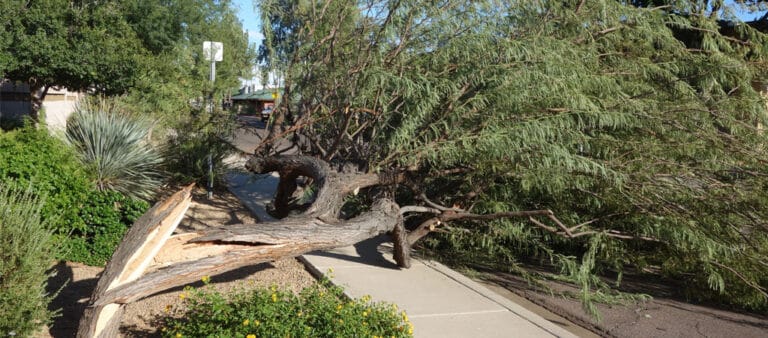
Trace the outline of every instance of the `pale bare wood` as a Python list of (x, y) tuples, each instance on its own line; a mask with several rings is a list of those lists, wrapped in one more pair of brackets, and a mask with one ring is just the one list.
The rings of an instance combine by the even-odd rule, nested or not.
[(139, 278), (152, 261), (157, 252), (178, 225), (191, 202), (191, 192), (193, 184), (176, 193), (164, 201), (156, 204), (136, 221), (126, 234), (123, 241), (118, 247), (106, 267), (95, 289), (89, 302), (90, 306), (86, 308), (80, 322), (77, 337), (117, 337), (121, 314), (123, 313), (122, 305), (114, 304), (93, 305), (104, 294), (110, 290)]

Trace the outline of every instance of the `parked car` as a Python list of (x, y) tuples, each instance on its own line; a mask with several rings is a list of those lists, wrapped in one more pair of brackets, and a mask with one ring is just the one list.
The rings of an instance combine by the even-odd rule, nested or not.
[(264, 122), (268, 121), (268, 120), (272, 113), (272, 107), (267, 107), (261, 111), (261, 120)]

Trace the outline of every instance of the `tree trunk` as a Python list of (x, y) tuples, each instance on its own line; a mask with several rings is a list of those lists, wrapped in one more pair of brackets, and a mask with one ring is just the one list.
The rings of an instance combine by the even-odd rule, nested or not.
[(110, 302), (94, 305), (99, 300), (103, 299), (104, 294), (115, 288), (138, 279), (150, 265), (160, 249), (165, 243), (183, 218), (184, 214), (191, 203), (191, 190), (193, 186), (191, 185), (172, 195), (168, 200), (157, 204), (138, 219), (124, 237), (123, 242), (119, 245), (106, 267), (89, 301), (89, 305), (85, 310), (78, 329), (78, 337), (117, 337), (120, 321), (123, 311), (123, 305)]
[[(345, 196), (362, 188), (380, 183), (382, 179), (376, 174), (340, 173), (331, 170), (327, 163), (310, 157), (298, 156), (280, 156), (269, 158), (254, 158), (248, 161), (247, 168), (258, 173), (280, 171), (281, 181), (303, 176), (311, 177), (319, 188), (314, 202), (310, 208), (300, 215), (286, 218), (276, 222), (257, 224), (242, 224), (193, 233), (170, 236), (182, 218), (190, 202), (191, 186), (179, 191), (168, 199), (155, 205), (133, 225), (113, 255), (99, 281), (79, 326), (78, 337), (110, 337), (117, 336), (124, 305), (161, 291), (200, 280), (204, 276), (216, 275), (245, 266), (296, 256), (312, 251), (351, 245), (393, 229), (400, 225), (398, 250), (407, 250), (399, 205), (390, 200), (382, 199), (375, 203), (369, 211), (349, 220), (340, 220), (338, 216)], [(407, 262), (407, 256), (400, 252), (398, 262)]]
[(40, 122), (39, 113), (43, 106), (43, 102), (46, 96), (50, 86), (41, 84), (37, 84), (36, 82), (30, 82), (30, 113), (30, 118), (36, 126)]

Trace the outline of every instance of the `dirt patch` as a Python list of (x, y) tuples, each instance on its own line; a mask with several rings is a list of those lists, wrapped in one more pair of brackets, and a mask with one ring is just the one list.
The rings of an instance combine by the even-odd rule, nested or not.
[[(584, 312), (579, 301), (535, 291), (521, 278), (512, 274), (498, 273), (484, 273), (482, 280), (495, 284), (513, 293), (566, 319), (605, 337), (765, 337), (768, 330), (768, 316), (732, 311), (715, 307), (689, 303), (677, 297), (675, 290), (667, 284), (645, 279), (623, 281), (636, 292), (643, 292), (651, 295), (654, 299), (644, 302), (621, 305), (597, 305), (603, 319), (599, 322)], [(549, 282), (548, 284), (555, 292), (579, 292), (576, 288), (565, 283)]]
[[(103, 269), (70, 262), (60, 262), (51, 269), (55, 274), (48, 282), (49, 293), (60, 289), (59, 293), (50, 305), (50, 309), (61, 309), (61, 315), (45, 330), (36, 337), (74, 337), (82, 313)], [(242, 268), (216, 276), (211, 276), (211, 287), (224, 291), (240, 286), (247, 288), (277, 286), (284, 289), (298, 291), (316, 281), (302, 264), (295, 259), (286, 259), (270, 263), (265, 263)], [(177, 234), (207, 228), (242, 223), (256, 223), (257, 221), (235, 196), (227, 192), (217, 192), (211, 200), (206, 199), (205, 190), (199, 189), (193, 195), (193, 201), (184, 219), (177, 229)], [(182, 304), (179, 295), (183, 290), (182, 286), (152, 296), (126, 306), (126, 311), (122, 319), (121, 331), (124, 336), (131, 337), (157, 336), (160, 323), (157, 319), (165, 313), (167, 307), (177, 307)], [(203, 286), (201, 282), (192, 284), (193, 288)]]

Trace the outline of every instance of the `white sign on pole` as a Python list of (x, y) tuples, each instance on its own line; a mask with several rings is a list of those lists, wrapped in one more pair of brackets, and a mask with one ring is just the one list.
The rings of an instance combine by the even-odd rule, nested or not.
[(203, 50), (206, 62), (207, 61), (219, 62), (223, 60), (223, 43), (219, 42), (203, 41)]

